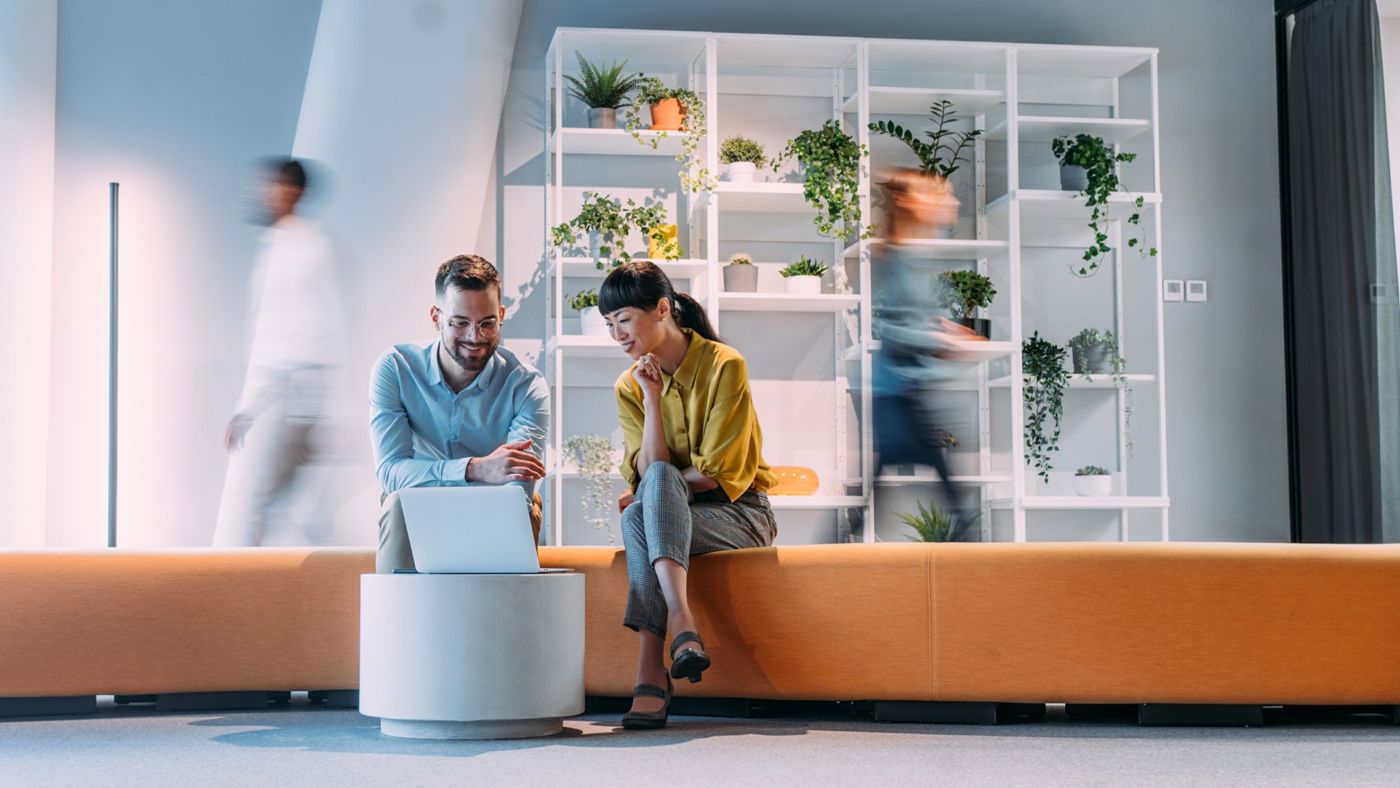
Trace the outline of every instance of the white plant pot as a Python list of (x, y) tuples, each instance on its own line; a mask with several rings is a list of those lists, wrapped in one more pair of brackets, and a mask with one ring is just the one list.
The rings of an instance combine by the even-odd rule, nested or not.
[(580, 311), (582, 334), (586, 336), (609, 336), (607, 324), (597, 306), (589, 306)]
[(819, 295), (822, 291), (822, 278), (818, 276), (803, 275), (786, 277), (786, 292), (795, 295)]
[(725, 175), (728, 181), (735, 183), (752, 183), (755, 179), (757, 167), (753, 162), (734, 162), (726, 165)]
[(1093, 476), (1075, 476), (1075, 490), (1077, 495), (1085, 497), (1106, 497), (1112, 495), (1112, 485), (1113, 477), (1109, 475), (1097, 475)]

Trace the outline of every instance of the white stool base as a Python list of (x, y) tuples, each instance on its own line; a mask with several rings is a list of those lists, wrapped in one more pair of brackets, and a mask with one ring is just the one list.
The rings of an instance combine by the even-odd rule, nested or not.
[(563, 728), (563, 718), (546, 718), (530, 720), (483, 721), (426, 721), (398, 720), (383, 718), (380, 725), (383, 735), (405, 738), (449, 740), (484, 740), (534, 738), (558, 734)]

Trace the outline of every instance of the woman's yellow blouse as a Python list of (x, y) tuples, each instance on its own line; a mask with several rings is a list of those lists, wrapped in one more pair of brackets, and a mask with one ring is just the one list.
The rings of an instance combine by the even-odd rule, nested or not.
[[(662, 373), (662, 411), (665, 439), (674, 465), (682, 470), (693, 465), (699, 473), (716, 481), (731, 502), (737, 499), (751, 487), (763, 492), (772, 487), (776, 480), (762, 456), (762, 433), (752, 401), (745, 358), (726, 344), (709, 341), (687, 329), (682, 329), (691, 339), (686, 355), (674, 376)], [(636, 490), (641, 476), (637, 464), (644, 424), (643, 394), (630, 368), (621, 375), (615, 385), (625, 449), (620, 471), (631, 489)]]

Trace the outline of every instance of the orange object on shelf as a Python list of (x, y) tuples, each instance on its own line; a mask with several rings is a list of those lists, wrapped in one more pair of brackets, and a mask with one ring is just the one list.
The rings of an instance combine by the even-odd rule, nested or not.
[(813, 495), (817, 491), (819, 484), (819, 478), (817, 472), (810, 468), (799, 466), (772, 466), (771, 471), (777, 479), (775, 486), (766, 492), (770, 495), (805, 496)]
[(651, 129), (673, 131), (682, 129), (686, 115), (685, 109), (677, 98), (667, 98), (655, 103), (650, 106), (652, 118)]

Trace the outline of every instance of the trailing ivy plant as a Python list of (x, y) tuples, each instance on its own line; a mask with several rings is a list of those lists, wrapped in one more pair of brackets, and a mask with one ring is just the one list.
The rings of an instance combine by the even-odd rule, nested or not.
[[(838, 120), (828, 120), (820, 129), (804, 131), (788, 142), (781, 154), (775, 159), (774, 167), (794, 157), (806, 168), (803, 188), (805, 200), (819, 212), (813, 221), (822, 236), (844, 238), (851, 229), (860, 226), (861, 212), (858, 188), (858, 175), (862, 159), (869, 155), (869, 150), (843, 131)], [(871, 238), (875, 228), (869, 225), (860, 238)]]
[(918, 158), (925, 174), (948, 177), (958, 170), (961, 163), (968, 160), (965, 154), (967, 148), (983, 135), (984, 130), (956, 131), (947, 127), (956, 125), (960, 120), (951, 100), (945, 99), (933, 103), (930, 107), (930, 118), (936, 129), (924, 133), (929, 139), (928, 143), (916, 137), (913, 132), (891, 121), (869, 122), (868, 127), (871, 131), (888, 136), (905, 143)]
[(714, 188), (716, 180), (703, 164), (699, 152), (700, 142), (707, 132), (705, 107), (703, 102), (695, 92), (687, 88), (671, 88), (658, 78), (639, 74), (635, 96), (624, 112), (624, 127), (638, 143), (656, 149), (661, 139), (668, 137), (668, 131), (662, 130), (643, 138), (642, 109), (666, 99), (674, 98), (680, 103), (683, 115), (683, 131), (689, 132), (680, 139), (681, 149), (675, 159), (682, 163), (679, 175), (682, 187), (689, 192), (697, 192)]
[[(571, 248), (577, 241), (578, 232), (597, 233), (602, 236), (594, 266), (601, 270), (607, 267), (615, 267), (631, 260), (632, 256), (622, 246), (626, 237), (634, 228), (640, 230), (645, 237), (664, 242), (667, 238), (659, 232), (660, 226), (667, 223), (667, 213), (664, 205), (639, 206), (631, 197), (625, 203), (610, 196), (586, 192), (584, 203), (576, 217), (551, 229), (552, 243), (560, 249)], [(679, 254), (679, 249), (667, 248), (666, 259), (675, 259)], [(604, 239), (609, 236), (618, 245), (616, 249)]]
[[(1118, 337), (1111, 331), (1100, 331), (1094, 328), (1086, 328), (1069, 340), (1066, 346), (1072, 350), (1078, 348), (1082, 355), (1097, 347), (1101, 347), (1106, 350), (1109, 358), (1112, 378), (1116, 387), (1123, 394), (1124, 414), (1124, 444), (1129, 455), (1133, 454), (1135, 446), (1132, 436), (1133, 392), (1127, 381), (1125, 360), (1121, 354)], [(1076, 367), (1073, 372), (1085, 375), (1086, 380), (1093, 380), (1087, 368), (1081, 369)]]
[[(1082, 255), (1081, 264), (1071, 266), (1071, 271), (1081, 277), (1089, 277), (1096, 273), (1104, 256), (1113, 250), (1108, 243), (1109, 200), (1113, 192), (1123, 190), (1118, 173), (1118, 164), (1136, 160), (1136, 153), (1116, 152), (1099, 137), (1081, 133), (1073, 137), (1063, 136), (1052, 140), (1052, 150), (1061, 165), (1082, 166), (1087, 174), (1087, 188), (1081, 194), (1086, 197), (1085, 206), (1091, 208), (1089, 226), (1095, 237)], [(1125, 221), (1136, 228), (1137, 234), (1127, 240), (1128, 247), (1137, 249), (1143, 257), (1156, 256), (1159, 250), (1147, 247), (1145, 230), (1141, 224), (1141, 210), (1145, 204), (1141, 195), (1133, 197), (1133, 210)]]
[(780, 275), (785, 278), (797, 276), (823, 276), (829, 268), (826, 264), (814, 261), (804, 255), (795, 262), (780, 270)]
[(940, 307), (949, 310), (953, 319), (963, 319), (972, 318), (977, 308), (988, 308), (997, 293), (990, 278), (971, 270), (942, 271), (934, 280), (935, 292)]
[(576, 435), (568, 438), (564, 447), (566, 455), (572, 457), (586, 486), (583, 504), (586, 521), (596, 528), (607, 532), (610, 546), (616, 543), (611, 514), (614, 503), (612, 474), (615, 448), (609, 439), (600, 435)]
[(626, 96), (637, 88), (640, 76), (635, 74), (624, 74), (627, 61), (604, 68), (585, 59), (577, 50), (575, 53), (580, 65), (580, 76), (565, 75), (565, 80), (569, 81), (569, 94), (592, 108), (620, 109), (629, 106)]
[(1037, 469), (1037, 473), (1048, 484), (1051, 469), (1050, 452), (1058, 451), (1061, 426), (1063, 393), (1068, 380), (1065, 364), (1066, 349), (1044, 339), (1036, 332), (1023, 342), (1023, 378), (1026, 413), (1025, 430), (1026, 462)]

